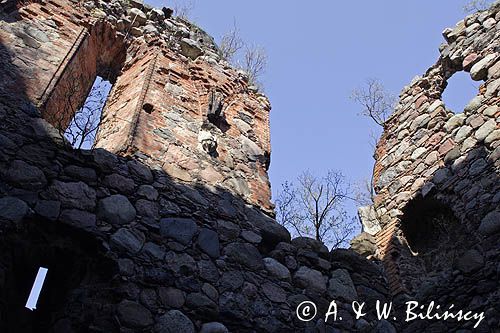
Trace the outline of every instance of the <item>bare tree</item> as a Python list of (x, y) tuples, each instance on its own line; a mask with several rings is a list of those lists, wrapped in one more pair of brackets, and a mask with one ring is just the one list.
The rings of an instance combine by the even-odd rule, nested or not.
[(241, 68), (249, 74), (249, 80), (250, 84), (254, 85), (262, 89), (262, 85), (259, 80), (262, 75), (265, 71), (267, 64), (268, 59), (267, 54), (264, 48), (259, 46), (253, 45), (245, 45), (245, 51)]
[(240, 37), (239, 30), (235, 21), (233, 24), (233, 28), (223, 35), (219, 47), (221, 56), (231, 63), (235, 67), (240, 69), (246, 72), (248, 76), (249, 84), (255, 86), (259, 89), (264, 88), (260, 80), (260, 79), (266, 68), (268, 59), (267, 54), (264, 48), (253, 44), (248, 44)]
[[(396, 105), (397, 97), (387, 92), (381, 82), (377, 79), (366, 79), (366, 86), (354, 89), (351, 95), (351, 99), (358, 103), (362, 107), (360, 115), (366, 116), (370, 118), (378, 125), (383, 128), (386, 121), (388, 119)], [(366, 205), (374, 204), (373, 202), (375, 195), (373, 180), (374, 175), (372, 173), (370, 181), (364, 181), (364, 183), (358, 185), (355, 191), (356, 195), (356, 200), (359, 204)], [(375, 151), (379, 136), (375, 131), (370, 130), (370, 144)]]
[(349, 199), (348, 194), (349, 188), (342, 173), (335, 171), (328, 171), (326, 176), (319, 178), (308, 172), (302, 173), (298, 178), (298, 187), (294, 187), (292, 183), (288, 182), (284, 183), (276, 201), (277, 218), (278, 222), (289, 229), (294, 235), (310, 237), (336, 248), (347, 245), (347, 241), (351, 237), (356, 225), (353, 220), (348, 218), (344, 205), (345, 200)]
[(471, 0), (473, 1), (469, 1), (466, 5), (464, 5), (463, 9), (465, 13), (470, 13), (474, 12), (487, 10), (490, 6), (492, 2), (491, 0)]
[(282, 185), (281, 191), (279, 192), (278, 197), (275, 203), (276, 205), (276, 220), (281, 224), (286, 227), (288, 227), (295, 223), (294, 221), (301, 219), (299, 211), (296, 207), (297, 191), (292, 183), (286, 180)]
[(232, 29), (225, 34), (222, 38), (219, 46), (222, 57), (231, 63), (234, 59), (234, 57), (238, 51), (239, 51), (243, 48), (245, 44), (243, 40), (239, 34), (239, 29), (237, 28), (236, 21), (234, 21)]
[(387, 120), (396, 104), (396, 97), (386, 91), (381, 82), (377, 79), (366, 79), (366, 87), (355, 88), (352, 93), (350, 98), (362, 106), (362, 110), (359, 114), (370, 117), (377, 125), (383, 127), (386, 120)]

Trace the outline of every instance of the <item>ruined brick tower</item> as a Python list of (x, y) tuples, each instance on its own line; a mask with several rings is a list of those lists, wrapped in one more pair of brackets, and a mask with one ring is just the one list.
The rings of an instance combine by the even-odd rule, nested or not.
[[(5, 332), (196, 332), (276, 332), (315, 326), (294, 317), (295, 307), (307, 298), (318, 299), (320, 311), (326, 311), (327, 297), (336, 297), (338, 281), (347, 281), (349, 290), (339, 301), (345, 303), (372, 287), (383, 299), (387, 294), (380, 267), (346, 249), (330, 254), (324, 245), (310, 239), (290, 239), (290, 233), (274, 221), (267, 170), (270, 163), (269, 100), (249, 84), (247, 74), (232, 68), (221, 57), (211, 37), (187, 21), (171, 16), (171, 9), (151, 9), (135, 1), (88, 2), (61, 0), (28, 2), (2, 1), (0, 46), (0, 331)], [(86, 97), (97, 75), (112, 82), (93, 150), (72, 149), (61, 136)], [(38, 267), (48, 267), (47, 279), (36, 312), (24, 309), (25, 298)], [(345, 321), (344, 327), (354, 327), (354, 321)], [(368, 273), (353, 273), (364, 266)], [(366, 325), (377, 325), (370, 316)]]
[[(128, 11), (134, 22), (116, 22), (108, 18), (119, 16), (124, 9), (117, 5), (109, 6), (107, 14), (96, 8), (87, 10), (80, 1), (71, 6), (63, 2), (49, 1), (26, 5), (20, 4), (12, 23), (5, 24), (0, 35), (5, 47), (16, 46), (10, 51), (25, 62), (25, 67), (21, 67), (26, 78), (24, 85), (29, 100), (40, 109), (44, 119), (55, 126), (60, 123), (67, 126), (72, 117), (71, 111), (81, 106), (97, 74), (112, 80), (113, 87), (105, 107), (95, 146), (123, 156), (136, 156), (149, 166), (162, 169), (172, 176), (183, 181), (226, 188), (245, 198), (251, 203), (270, 211), (270, 187), (267, 174), (270, 156), (269, 114), (270, 106), (267, 98), (250, 87), (246, 75), (218, 62), (218, 50), (211, 38), (202, 31), (186, 22), (166, 25), (163, 11), (151, 10), (148, 19), (140, 9), (142, 4), (132, 2)], [(73, 107), (67, 107), (68, 94)], [(19, 48), (27, 43), (30, 47), (23, 50)], [(80, 80), (76, 87), (74, 80)]]
[[(500, 53), (500, 3), (496, 2), (490, 9), (472, 14), (442, 34), (446, 42), (441, 45), (439, 59), (422, 77), (418, 76), (402, 90), (399, 101), (393, 114), (387, 121), (375, 153), (374, 184), (376, 194), (373, 206), (360, 209), (365, 231), (374, 236), (377, 257), (384, 263), (391, 293), (395, 295), (408, 293), (426, 299), (452, 304), (462, 297), (468, 299), (461, 304), (480, 307), (490, 314), (491, 328), (499, 324), (492, 317), (498, 317), (499, 300), (497, 279), (500, 256), (498, 237), (500, 230)], [(462, 70), (470, 74), (470, 80), (479, 82), (480, 86), (476, 96), (461, 110), (450, 110), (443, 101), (442, 96), (451, 77)], [(424, 330), (425, 324), (414, 324), (413, 329)], [(438, 330), (446, 331), (445, 326), (436, 324)], [(474, 298), (478, 303), (470, 302)]]

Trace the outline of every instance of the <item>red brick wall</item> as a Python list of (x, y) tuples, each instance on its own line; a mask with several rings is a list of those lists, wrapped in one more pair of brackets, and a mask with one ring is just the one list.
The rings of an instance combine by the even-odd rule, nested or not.
[[(267, 174), (270, 151), (269, 117), (270, 105), (266, 97), (251, 90), (244, 76), (222, 62), (215, 63), (202, 57), (194, 60), (182, 55), (178, 47), (169, 40), (146, 36), (132, 37), (127, 29), (119, 31), (114, 22), (107, 22), (100, 11), (89, 11), (77, 4), (61, 1), (52, 0), (42, 3), (25, 4), (19, 11), (21, 16), (8, 23), (0, 33), (4, 44), (21, 46), (10, 51), (18, 60), (30, 64), (24, 72), (28, 94), (33, 103), (39, 106), (45, 119), (50, 123), (65, 128), (71, 119), (73, 113), (83, 102), (96, 76), (109, 70), (113, 73), (112, 82), (116, 79), (103, 113), (103, 122), (98, 132), (95, 146), (118, 154), (139, 156), (149, 165), (165, 170), (173, 177), (183, 181), (228, 189), (268, 212), (272, 211), (270, 186)], [(218, 90), (224, 100), (224, 115), (227, 125), (220, 130), (212, 128), (211, 132), (217, 142), (217, 153), (212, 156), (203, 150), (199, 141), (202, 126), (207, 120), (210, 92)], [(49, 38), (37, 41), (23, 33), (24, 40), (16, 35), (30, 27), (35, 27)], [(144, 105), (153, 105), (152, 113), (144, 112)]]

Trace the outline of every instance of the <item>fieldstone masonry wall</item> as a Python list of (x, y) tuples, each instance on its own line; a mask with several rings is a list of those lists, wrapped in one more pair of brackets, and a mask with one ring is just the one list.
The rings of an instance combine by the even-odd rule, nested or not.
[[(270, 156), (268, 115), (271, 108), (267, 98), (248, 85), (246, 74), (236, 71), (220, 58), (211, 38), (190, 23), (169, 16), (172, 11), (147, 8), (137, 2), (79, 2), (54, 0), (29, 3), (4, 2), (0, 21), (0, 331), (7, 332), (263, 332), (343, 330), (382, 331), (392, 324), (374, 321), (374, 314), (356, 321), (348, 310), (352, 299), (385, 300), (388, 294), (381, 266), (347, 249), (330, 252), (321, 244), (309, 239), (290, 239), (290, 234), (273, 219), (267, 170)], [(94, 150), (80, 151), (67, 146), (56, 128), (59, 122), (67, 124), (75, 107), (81, 105), (96, 75), (108, 77), (114, 84), (104, 111)], [(343, 322), (325, 324), (320, 316), (306, 324), (295, 317), (295, 307), (305, 299), (317, 302), (319, 314), (325, 314), (331, 298), (338, 301)], [(23, 307), (36, 271), (41, 265), (50, 269), (37, 311), (31, 312)]]
[[(114, 84), (103, 114), (103, 120), (95, 146), (122, 155), (136, 155), (149, 165), (164, 169), (171, 175), (183, 181), (205, 183), (229, 189), (265, 210), (272, 212), (267, 171), (270, 155), (269, 115), (270, 107), (268, 99), (249, 85), (246, 74), (236, 71), (220, 58), (217, 47), (208, 35), (188, 22), (178, 19), (166, 18), (163, 11), (144, 7), (139, 3), (67, 2), (54, 0), (26, 5), (19, 4), (20, 8), (9, 15), (2, 27), (1, 36), (4, 46), (15, 55), (14, 61), (26, 76), (25, 89), (33, 104), (39, 107), (44, 119), (55, 126), (65, 128), (77, 107), (82, 105), (96, 76), (100, 75), (111, 80)], [(217, 94), (221, 108), (217, 117), (208, 119), (212, 94)]]
[[(416, 77), (402, 92), (395, 112), (385, 124), (385, 129), (376, 149), (376, 163), (374, 171), (374, 185), (377, 193), (374, 206), (361, 211), (368, 232), (375, 235), (378, 250), (376, 256), (384, 262), (392, 294), (407, 293), (442, 304), (460, 303), (461, 307), (483, 308), (489, 314), (491, 327), (498, 327), (498, 314), (500, 296), (498, 287), (500, 250), (498, 243), (500, 228), (500, 183), (499, 179), (500, 159), (500, 4), (496, 3), (489, 10), (476, 13), (459, 22), (455, 27), (442, 32), (446, 42), (440, 48), (440, 59), (421, 77)], [(442, 100), (442, 93), (446, 88), (448, 79), (459, 71), (469, 72), (472, 80), (482, 82), (478, 93), (463, 110), (449, 110)], [(436, 331), (451, 329), (442, 324), (436, 324)], [(416, 331), (424, 329), (416, 324), (411, 326)]]

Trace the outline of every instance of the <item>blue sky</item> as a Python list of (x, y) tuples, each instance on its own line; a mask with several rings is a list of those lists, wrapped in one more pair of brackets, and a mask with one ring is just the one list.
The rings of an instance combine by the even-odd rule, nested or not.
[[(373, 163), (369, 132), (377, 128), (370, 120), (358, 115), (359, 109), (349, 98), (351, 91), (369, 78), (379, 78), (388, 90), (397, 95), (416, 75), (423, 74), (438, 59), (438, 47), (444, 40), (441, 34), (445, 27), (451, 27), (465, 16), (463, 9), (466, 0), (391, 0), (379, 1), (367, 0), (338, 2), (329, 0), (293, 1), (260, 0), (248, 1), (222, 0), (197, 0), (189, 17), (217, 40), (236, 23), (244, 40), (266, 48), (269, 59), (267, 70), (262, 80), (273, 107), (271, 114), (272, 156), (270, 176), (274, 194), (278, 191), (283, 181), (295, 179), (305, 169), (317, 174), (325, 174), (328, 169), (340, 170), (353, 182), (370, 177)], [(475, 94), (476, 89), (466, 75), (450, 79), (450, 90), (445, 93), (447, 105), (454, 109), (462, 108)], [(171, 1), (152, 0), (146, 3), (159, 7), (172, 5)], [(351, 204), (348, 211), (354, 215), (355, 207)], [(178, 0), (178, 4), (190, 2)]]
[[(267, 70), (262, 79), (266, 92), (273, 106), (271, 115), (272, 157), (270, 176), (274, 195), (285, 180), (294, 180), (304, 169), (323, 176), (329, 168), (342, 171), (351, 182), (369, 178), (373, 167), (373, 150), (370, 144), (370, 131), (378, 129), (371, 121), (358, 115), (359, 109), (349, 98), (351, 92), (368, 78), (379, 78), (389, 91), (396, 94), (416, 76), (423, 73), (438, 59), (438, 46), (444, 41), (440, 34), (445, 28), (453, 26), (464, 17), (463, 6), (466, 0), (394, 0), (376, 1), (370, 0), (337, 2), (330, 0), (293, 1), (261, 0), (248, 1), (236, 0), (197, 0), (189, 18), (218, 40), (236, 23), (244, 40), (266, 48), (269, 59)], [(458, 111), (476, 94), (477, 86), (463, 73), (452, 78), (444, 95), (447, 106)], [(172, 6), (170, 1), (151, 0), (145, 2), (157, 7)], [(349, 204), (347, 208), (351, 215), (356, 214), (356, 204)], [(40, 280), (34, 287), (39, 292), (41, 285)], [(191, 1), (177, 0), (181, 4)]]

